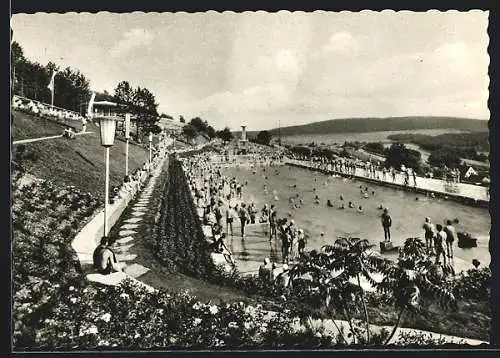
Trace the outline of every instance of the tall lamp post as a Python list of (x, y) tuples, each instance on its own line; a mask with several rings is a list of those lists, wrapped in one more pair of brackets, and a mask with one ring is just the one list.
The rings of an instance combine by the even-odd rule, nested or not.
[(125, 168), (125, 174), (128, 175), (129, 171), (129, 149), (130, 129), (130, 113), (126, 113), (125, 116), (125, 137), (126, 141), (125, 152), (125, 161), (126, 159)]
[(149, 132), (149, 164), (151, 169), (152, 157), (152, 146), (153, 136), (152, 132)]
[(105, 191), (104, 222), (104, 236), (108, 236), (108, 217), (109, 195), (109, 152), (110, 148), (114, 143), (115, 132), (116, 126), (116, 119), (114, 116), (98, 115), (100, 126), (100, 130), (101, 144), (105, 149)]

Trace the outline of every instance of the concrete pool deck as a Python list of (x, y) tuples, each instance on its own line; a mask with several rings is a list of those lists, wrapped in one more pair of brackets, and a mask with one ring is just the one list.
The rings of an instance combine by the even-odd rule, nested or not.
[[(389, 174), (386, 180), (383, 179), (381, 172), (376, 171), (380, 179), (371, 178), (363, 175), (363, 169), (356, 167), (354, 175), (344, 173), (332, 170), (325, 169), (308, 161), (302, 161), (286, 158), (285, 163), (291, 165), (322, 172), (329, 174), (333, 174), (348, 177), (352, 176), (357, 179), (376, 184), (400, 189), (408, 191), (445, 196), (463, 203), (477, 206), (488, 207), (489, 203), (487, 188), (481, 186), (463, 183), (457, 183), (451, 184), (439, 179), (417, 176), (416, 183), (416, 187), (412, 185), (406, 186), (403, 183), (404, 179), (401, 173), (396, 173), (396, 180), (392, 181)], [(409, 182), (412, 183), (411, 177)]]

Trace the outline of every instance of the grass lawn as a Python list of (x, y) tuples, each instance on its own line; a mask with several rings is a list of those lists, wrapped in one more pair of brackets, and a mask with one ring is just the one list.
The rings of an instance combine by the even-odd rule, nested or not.
[[(62, 186), (74, 186), (84, 191), (103, 199), (105, 158), (104, 149), (100, 144), (99, 128), (90, 123), (87, 130), (95, 133), (79, 136), (73, 140), (62, 138), (25, 144), (25, 151), (32, 154), (28, 157), (23, 159), (21, 163), (28, 173), (42, 179), (49, 179)], [(12, 135), (14, 140), (47, 136), (62, 134), (64, 127), (56, 123), (19, 112), (13, 112)], [(114, 146), (110, 148), (110, 183), (111, 187), (121, 183), (125, 174), (125, 143), (115, 139)], [(138, 145), (129, 144), (129, 172), (142, 166), (144, 162), (148, 160), (148, 152)], [(20, 146), (16, 144), (13, 148), (13, 159)]]

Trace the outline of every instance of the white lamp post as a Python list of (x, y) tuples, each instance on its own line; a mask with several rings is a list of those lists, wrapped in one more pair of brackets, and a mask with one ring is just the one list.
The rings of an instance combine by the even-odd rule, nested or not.
[(109, 200), (109, 151), (110, 147), (114, 144), (114, 140), (116, 125), (116, 121), (114, 117), (102, 116), (98, 119), (100, 119), (100, 127), (101, 143), (105, 148), (105, 196), (104, 219), (104, 236), (108, 236), (108, 217), (107, 219)]
[(153, 135), (151, 131), (149, 134), (149, 162), (150, 168), (151, 170), (152, 156), (152, 147)]
[(125, 172), (127, 176), (129, 172), (129, 164), (128, 155), (129, 149), (130, 129), (130, 113), (126, 113), (125, 116), (125, 137), (126, 141), (125, 152), (126, 161), (125, 168)]

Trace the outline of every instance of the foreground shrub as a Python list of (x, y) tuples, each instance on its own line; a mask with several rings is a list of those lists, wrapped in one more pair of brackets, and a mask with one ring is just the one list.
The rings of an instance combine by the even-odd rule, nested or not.
[(461, 340), (446, 339), (442, 336), (436, 337), (429, 333), (419, 332), (404, 331), (400, 333), (396, 345), (408, 347), (415, 347), (415, 348), (424, 346), (429, 347), (442, 347), (446, 344), (465, 344), (465, 342), (462, 338)]
[(293, 347), (309, 348), (327, 346), (335, 343), (333, 336), (320, 326), (307, 325), (301, 328), (288, 311), (275, 314), (264, 311), (260, 305), (252, 306), (241, 303), (215, 305), (202, 303), (187, 293), (168, 294), (162, 291), (150, 293), (145, 288), (128, 280), (118, 287), (54, 287), (42, 281), (31, 286), (31, 291), (23, 294), (26, 299), (28, 294), (36, 292), (46, 298), (39, 302), (48, 302), (51, 307), (49, 314), (40, 314), (40, 303), (32, 303), (20, 302), (23, 312), (37, 328), (30, 345), (22, 344), (27, 342), (18, 340), (17, 348), (50, 350), (91, 349), (117, 348), (122, 349), (149, 349), (160, 348), (179, 349), (266, 348)]
[(491, 292), (491, 271), (489, 267), (483, 267), (479, 269), (476, 268), (467, 270), (467, 272), (463, 272), (456, 278), (449, 283), (450, 288), (455, 296), (459, 298), (483, 300), (489, 300)]
[(78, 259), (71, 246), (71, 242), (79, 229), (92, 215), (100, 204), (90, 193), (84, 193), (74, 187), (68, 187), (61, 190), (48, 181), (32, 181), (31, 183), (21, 186), (14, 186), (12, 212), (13, 240), (13, 277), (14, 291), (21, 289), (22, 285), (29, 281), (29, 277), (36, 277), (60, 282), (64, 278), (79, 278), (81, 270)]
[(77, 285), (83, 280), (82, 272), (78, 258), (71, 246), (71, 242), (79, 229), (92, 215), (100, 203), (88, 193), (84, 193), (73, 187), (69, 187), (62, 190), (47, 181), (34, 180), (20, 185), (21, 175), (17, 175), (13, 187), (12, 224), (13, 232), (13, 307), (13, 338), (15, 347), (31, 347), (36, 340), (37, 331), (42, 321), (51, 314), (52, 307), (57, 304), (58, 296), (55, 292), (62, 286)]

